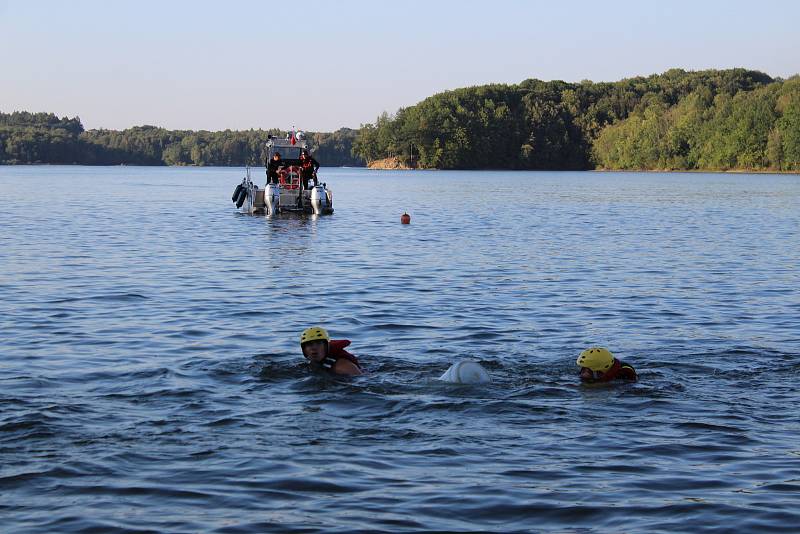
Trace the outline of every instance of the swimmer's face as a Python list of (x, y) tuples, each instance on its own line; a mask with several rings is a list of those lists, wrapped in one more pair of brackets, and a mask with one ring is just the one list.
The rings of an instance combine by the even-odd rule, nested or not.
[(327, 349), (327, 342), (323, 340), (317, 340), (302, 344), (303, 355), (308, 359), (315, 362), (321, 362), (326, 357)]
[(586, 367), (582, 367), (580, 371), (580, 380), (587, 382), (593, 382), (602, 378), (604, 374), (602, 371), (593, 371)]

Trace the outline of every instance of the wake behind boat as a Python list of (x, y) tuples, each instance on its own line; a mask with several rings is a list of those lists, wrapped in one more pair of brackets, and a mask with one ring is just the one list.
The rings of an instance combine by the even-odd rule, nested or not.
[[(266, 144), (267, 152), (267, 165), (268, 181), (262, 189), (252, 181), (249, 166), (243, 180), (234, 190), (232, 200), (242, 212), (250, 214), (263, 213), (270, 215), (282, 213), (305, 213), (319, 215), (333, 213), (333, 197), (332, 192), (325, 183), (319, 183), (316, 174), (316, 169), (312, 169), (314, 185), (310, 186), (309, 179), (303, 180), (303, 172), (309, 172), (308, 149), (303, 132), (290, 132), (285, 140), (270, 136)], [(274, 175), (270, 176), (270, 164), (277, 152), (280, 156), (280, 166), (273, 170)], [(307, 157), (300, 157), (304, 151)]]

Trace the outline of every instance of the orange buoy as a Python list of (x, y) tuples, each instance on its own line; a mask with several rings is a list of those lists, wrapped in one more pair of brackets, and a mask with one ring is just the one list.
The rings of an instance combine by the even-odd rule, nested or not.
[(401, 224), (410, 224), (411, 219), (409, 214), (408, 213), (404, 213), (400, 218)]

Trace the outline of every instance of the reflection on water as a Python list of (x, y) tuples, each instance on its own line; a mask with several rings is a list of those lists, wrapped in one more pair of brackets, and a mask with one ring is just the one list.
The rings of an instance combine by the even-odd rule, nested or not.
[[(798, 522), (797, 392), (800, 313), (797, 234), (800, 186), (796, 176), (608, 173), (378, 172), (355, 169), (322, 169), (337, 198), (333, 216), (245, 216), (228, 201), (242, 169), (0, 167), (0, 350), (0, 482), (4, 523), (13, 531), (129, 530), (250, 532), (455, 530), (502, 531), (695, 531), (792, 532)], [(321, 323), (336, 337), (349, 339), (369, 373), (354, 380), (309, 374), (296, 347), (300, 330)], [(639, 383), (598, 387), (578, 385), (574, 360), (581, 349), (604, 344), (640, 371)], [(493, 378), (482, 386), (449, 384), (436, 380), (455, 360), (478, 360)], [(398, 223), (404, 210), (413, 215), (410, 226)]]

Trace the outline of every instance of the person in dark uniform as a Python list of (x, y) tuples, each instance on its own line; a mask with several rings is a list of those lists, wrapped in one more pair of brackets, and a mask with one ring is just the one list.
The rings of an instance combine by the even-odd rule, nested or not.
[(584, 382), (590, 383), (607, 382), (618, 379), (635, 381), (638, 379), (637, 374), (632, 366), (614, 357), (608, 349), (600, 347), (593, 347), (583, 351), (579, 356), (576, 363), (580, 368), (580, 379)]
[(267, 183), (271, 183), (276, 184), (279, 182), (279, 171), (284, 167), (284, 163), (279, 152), (275, 152), (271, 160), (266, 163)]
[(302, 149), (300, 155), (301, 180), (303, 184), (304, 189), (309, 189), (309, 180), (313, 180), (315, 186), (318, 184), (317, 171), (320, 166), (319, 162), (310, 155), (306, 149)]

